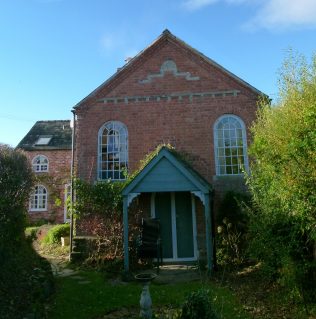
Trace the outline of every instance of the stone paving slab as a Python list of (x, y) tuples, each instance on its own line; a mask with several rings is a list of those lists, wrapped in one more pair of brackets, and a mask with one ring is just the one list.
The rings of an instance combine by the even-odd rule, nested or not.
[[(182, 282), (190, 282), (194, 281), (205, 280), (205, 273), (199, 271), (197, 267), (190, 266), (184, 265), (165, 265), (160, 268), (158, 276), (154, 280), (154, 282), (162, 284), (170, 284)], [(146, 273), (153, 273), (157, 274), (156, 270), (151, 270), (142, 272)]]

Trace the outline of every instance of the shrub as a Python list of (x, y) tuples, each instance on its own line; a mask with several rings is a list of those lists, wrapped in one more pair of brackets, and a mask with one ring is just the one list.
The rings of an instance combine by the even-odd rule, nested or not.
[(181, 319), (217, 319), (218, 317), (214, 311), (210, 299), (208, 290), (202, 289), (194, 292), (191, 292), (184, 303), (182, 307)]
[(24, 239), (25, 215), (25, 205), (28, 200), (33, 182), (33, 174), (29, 164), (23, 152), (15, 150), (5, 145), (0, 145), (0, 227), (0, 248), (2, 244), (8, 245), (9, 243), (18, 242)]
[[(33, 174), (29, 164), (23, 152), (16, 150), (4, 145), (0, 145), (0, 253), (0, 318), (6, 319), (17, 318), (45, 318), (45, 311), (44, 303), (52, 292), (53, 286), (53, 278), (50, 266), (48, 262), (37, 255), (26, 238), (24, 233), (25, 223), (26, 204), (28, 200), (33, 181)], [(34, 234), (34, 230), (30, 230), (30, 234)]]
[(249, 205), (250, 200), (250, 196), (246, 194), (229, 191), (224, 195), (216, 217), (217, 235), (217, 252), (216, 250), (218, 264), (223, 265), (239, 265), (244, 261), (247, 245), (247, 231), (248, 217), (245, 209), (245, 205)]
[(255, 209), (250, 217), (251, 253), (256, 258), (262, 262), (267, 275), (287, 287), (291, 294), (299, 295), (306, 300), (315, 298), (316, 274), (316, 258), (315, 254), (316, 242), (316, 216), (315, 212), (316, 202), (316, 67), (316, 54), (309, 65), (303, 57), (291, 55), (285, 62), (281, 72), (279, 99), (278, 103), (272, 107), (268, 101), (262, 101), (256, 121), (252, 127), (253, 143), (250, 149), (250, 153), (254, 159), (251, 165), (251, 173), (248, 177), (248, 184), (253, 197)]
[(27, 239), (31, 242), (37, 239), (37, 232), (39, 229), (39, 227), (34, 226), (32, 227), (27, 227), (25, 230), (25, 235)]
[[(98, 266), (99, 260), (114, 260), (123, 258), (123, 214), (122, 210), (123, 206), (122, 190), (125, 185), (125, 182), (114, 182), (110, 180), (100, 181), (94, 184), (91, 184), (81, 180), (75, 180), (76, 202), (74, 208), (76, 219), (76, 231), (83, 233), (88, 233), (97, 237), (97, 248), (94, 254), (90, 255), (90, 261)], [(130, 259), (131, 263), (136, 260), (136, 251), (132, 245), (130, 248)], [(129, 234), (131, 241), (135, 234), (138, 230), (137, 226), (131, 226), (129, 230)], [(137, 221), (139, 211), (135, 211), (131, 216)]]
[(39, 319), (46, 318), (46, 314), (45, 303), (54, 291), (54, 280), (50, 265), (45, 259), (39, 256), (27, 242), (23, 242), (14, 252), (6, 251), (0, 251), (1, 266), (0, 283), (0, 318), (4, 319), (21, 318), (30, 318)]
[(60, 224), (54, 226), (48, 231), (46, 235), (43, 239), (43, 243), (48, 244), (59, 244), (62, 236), (63, 237), (69, 236), (70, 232), (70, 225), (68, 224)]

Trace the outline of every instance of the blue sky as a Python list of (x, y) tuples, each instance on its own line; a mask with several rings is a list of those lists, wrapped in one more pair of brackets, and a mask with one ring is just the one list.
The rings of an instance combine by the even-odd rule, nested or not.
[(0, 142), (16, 146), (37, 120), (71, 119), (71, 108), (115, 72), (117, 68), (123, 66), (125, 58), (133, 56), (150, 44), (167, 28), (174, 34), (272, 98), (276, 98), (278, 90), (277, 85), (278, 71), (289, 49), (292, 48), (310, 58), (316, 48), (316, 0), (308, 0), (146, 0), (0, 0)]

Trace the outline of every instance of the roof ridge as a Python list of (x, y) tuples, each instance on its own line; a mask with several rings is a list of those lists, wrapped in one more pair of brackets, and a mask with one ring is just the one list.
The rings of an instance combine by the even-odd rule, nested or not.
[(36, 121), (36, 123), (41, 122), (68, 122), (66, 121), (70, 122), (72, 120), (68, 119), (70, 120), (42, 120)]

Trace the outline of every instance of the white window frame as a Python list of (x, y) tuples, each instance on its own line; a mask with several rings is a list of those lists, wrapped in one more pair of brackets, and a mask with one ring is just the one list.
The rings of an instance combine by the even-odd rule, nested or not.
[[(35, 156), (32, 160), (32, 167), (34, 172), (48, 172), (49, 170), (49, 161), (47, 156), (39, 154), (40, 155)], [(39, 163), (35, 162), (39, 159)]]
[[(218, 118), (214, 124), (213, 128), (214, 138), (214, 147), (216, 171), (216, 175), (225, 176), (243, 175), (243, 171), (248, 171), (247, 139), (245, 125), (241, 118), (232, 114), (225, 114)], [(240, 162), (240, 158), (243, 158), (243, 163), (234, 164), (235, 161)], [(219, 124), (225, 125), (225, 128), (219, 128)], [(241, 140), (242, 145), (238, 144)]]
[[(128, 169), (128, 131), (126, 126), (122, 123), (118, 121), (109, 121), (104, 124), (99, 130), (98, 135), (98, 170), (97, 172), (99, 180), (103, 180), (110, 179), (115, 181), (124, 180), (127, 178), (123, 174), (123, 170)], [(108, 133), (115, 133), (113, 134), (106, 134)]]
[[(39, 184), (35, 186), (32, 193), (30, 197), (29, 206), (29, 211), (33, 211), (31, 212), (38, 211), (47, 211), (48, 193), (48, 192), (45, 186)], [(44, 206), (39, 204), (43, 204), (44, 201)]]

